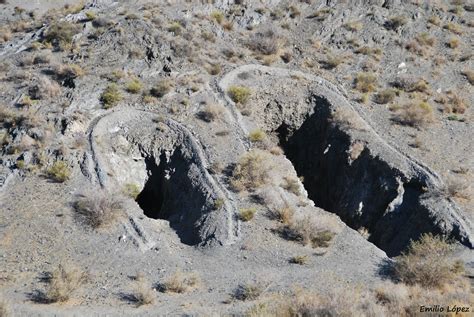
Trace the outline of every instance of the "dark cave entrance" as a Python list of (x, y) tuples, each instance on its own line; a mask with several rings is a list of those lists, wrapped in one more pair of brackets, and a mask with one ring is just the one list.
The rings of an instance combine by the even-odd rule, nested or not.
[[(403, 179), (403, 175), (377, 156), (372, 155), (368, 149), (364, 149), (356, 160), (349, 162), (348, 153), (352, 141), (349, 134), (331, 121), (331, 106), (325, 98), (318, 96), (312, 96), (314, 111), (307, 116), (299, 128), (283, 122), (275, 131), (278, 136), (280, 145), (284, 150), (286, 156), (293, 164), (299, 176), (304, 178), (303, 183), (310, 199), (319, 207), (336, 214), (350, 227), (356, 230), (366, 228), (370, 234), (369, 240), (391, 256), (397, 255), (407, 247), (411, 239), (416, 240), (422, 233), (440, 231), (436, 227), (428, 209), (420, 203), (424, 185), (422, 181), (415, 179), (409, 180)], [(397, 204), (391, 212), (387, 212), (392, 202), (401, 196), (401, 203)], [(403, 190), (399, 189), (402, 181)]]
[(207, 211), (206, 195), (198, 185), (193, 178), (194, 173), (192, 159), (185, 156), (180, 148), (176, 148), (168, 159), (165, 152), (161, 153), (158, 160), (153, 156), (145, 155), (145, 164), (147, 171), (148, 178), (143, 189), (137, 197), (136, 201), (142, 210), (145, 216), (154, 219), (161, 219), (169, 221), (171, 228), (175, 230), (182, 243), (189, 245), (196, 245), (202, 243), (203, 239), (200, 233), (200, 227), (201, 219)]

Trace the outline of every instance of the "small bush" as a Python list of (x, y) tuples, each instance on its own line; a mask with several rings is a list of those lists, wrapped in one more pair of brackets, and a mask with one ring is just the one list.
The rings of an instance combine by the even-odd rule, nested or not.
[(135, 278), (134, 289), (133, 293), (127, 296), (128, 299), (134, 302), (137, 307), (140, 307), (145, 305), (149, 305), (154, 303), (156, 297), (154, 289), (146, 282), (142, 274), (140, 274)]
[(48, 42), (53, 43), (59, 46), (63, 46), (64, 44), (68, 44), (72, 43), (73, 36), (80, 32), (80, 28), (78, 25), (65, 21), (61, 21), (53, 24), (49, 27), (45, 33), (45, 40)]
[(290, 259), (290, 263), (302, 265), (306, 264), (308, 261), (308, 256), (306, 255), (298, 255), (300, 256), (295, 256)]
[(446, 44), (449, 48), (454, 49), (459, 47), (460, 43), (460, 42), (459, 38), (453, 37), (451, 37), (447, 42)]
[(230, 86), (228, 90), (228, 94), (232, 100), (236, 103), (243, 104), (247, 103), (250, 98), (251, 94), (251, 90), (249, 88), (241, 86)]
[(417, 42), (421, 45), (429, 46), (433, 46), (436, 42), (435, 38), (428, 33), (424, 32), (419, 34), (416, 37)]
[(258, 53), (265, 55), (269, 55), (276, 54), (279, 49), (279, 38), (275, 30), (271, 29), (262, 30), (257, 32), (253, 34), (248, 42), (248, 45), (250, 49)]
[(136, 78), (129, 81), (126, 86), (126, 91), (130, 93), (135, 94), (139, 93), (142, 89), (142, 84), (140, 80)]
[(358, 21), (351, 21), (345, 24), (344, 23), (344, 27), (348, 30), (353, 32), (361, 30), (363, 27), (363, 26), (362, 22)]
[(174, 22), (168, 26), (167, 30), (170, 32), (175, 34), (176, 35), (180, 35), (182, 32), (182, 25), (178, 22)]
[(315, 19), (320, 22), (325, 20), (332, 12), (333, 11), (329, 8), (323, 8), (321, 9), (316, 11), (308, 16), (307, 18), (311, 19)]
[(299, 180), (296, 178), (288, 176), (285, 176), (284, 179), (285, 183), (283, 184), (282, 185), (283, 188), (292, 193), (298, 196), (301, 194)]
[(253, 219), (256, 212), (256, 208), (252, 208), (254, 207), (250, 208), (245, 208), (240, 210), (239, 215), (239, 219), (245, 222), (249, 221)]
[(230, 182), (233, 189), (238, 191), (247, 190), (253, 190), (268, 183), (270, 167), (269, 163), (271, 160), (268, 153), (257, 149), (253, 149), (242, 156), (233, 171)]
[(71, 296), (87, 279), (87, 274), (80, 270), (76, 268), (72, 267), (66, 267), (62, 265), (59, 265), (58, 268), (51, 273), (51, 276), (47, 290), (45, 294), (47, 302), (64, 302), (69, 300)]
[(278, 221), (283, 224), (288, 225), (292, 220), (295, 213), (295, 211), (290, 205), (286, 204), (284, 206), (277, 208), (273, 208), (269, 210), (269, 214), (270, 218)]
[(211, 14), (211, 18), (215, 20), (217, 23), (221, 24), (223, 22), (224, 18), (224, 16), (222, 12), (218, 11), (213, 11)]
[(101, 95), (100, 99), (103, 104), (104, 108), (107, 109), (111, 108), (117, 105), (123, 98), (117, 85), (115, 84), (111, 84), (106, 87), (106, 88)]
[(421, 101), (417, 101), (396, 109), (396, 115), (393, 119), (401, 124), (405, 124), (414, 127), (419, 127), (424, 125), (434, 120), (432, 107), (429, 103)]
[(431, 16), (428, 20), (429, 23), (434, 24), (432, 25), (440, 26), (441, 22), (440, 18), (436, 16)]
[(71, 173), (71, 171), (68, 165), (65, 161), (57, 161), (52, 164), (52, 166), (48, 168), (46, 172), (49, 178), (50, 178), (58, 182), (63, 182), (67, 181), (70, 177)]
[(198, 113), (198, 117), (202, 120), (207, 122), (211, 122), (216, 120), (222, 116), (224, 110), (223, 107), (217, 104), (208, 104), (210, 105), (206, 105), (204, 109)]
[(61, 87), (55, 82), (46, 77), (42, 77), (37, 80), (36, 84), (29, 88), (29, 94), (32, 98), (37, 99), (42, 99), (46, 100), (55, 97), (59, 95), (61, 91)]
[(394, 272), (397, 279), (409, 285), (418, 284), (424, 287), (431, 288), (439, 288), (461, 276), (462, 271), (457, 270), (458, 265), (451, 256), (453, 251), (452, 246), (447, 243), (446, 240), (428, 233), (422, 235), (418, 241), (412, 241), (407, 251), (397, 258), (395, 263)]
[(244, 284), (240, 284), (234, 292), (232, 297), (238, 300), (245, 301), (251, 300), (249, 301), (256, 300), (262, 294), (265, 288), (261, 283), (248, 283)]
[(260, 129), (257, 129), (250, 132), (248, 137), (251, 142), (260, 142), (265, 140), (267, 136), (265, 132), (264, 131)]
[(123, 210), (123, 204), (121, 199), (102, 191), (93, 192), (79, 195), (78, 196), (72, 205), (77, 213), (79, 221), (95, 229), (106, 227), (111, 225), (114, 223), (124, 215)]
[(198, 287), (200, 283), (200, 277), (195, 273), (185, 273), (179, 270), (178, 270), (161, 285), (161, 290), (164, 292), (180, 293), (184, 293)]
[(460, 25), (450, 22), (443, 26), (443, 28), (449, 31), (459, 35), (462, 34), (462, 29)]
[(54, 66), (53, 71), (58, 79), (62, 80), (70, 78), (74, 79), (85, 75), (85, 71), (82, 68), (82, 67), (76, 64), (61, 64), (61, 65)]
[(329, 247), (331, 239), (332, 240), (336, 234), (330, 230), (322, 228), (322, 227), (314, 217), (306, 216), (301, 218), (293, 217), (286, 225), (281, 228), (281, 232), (287, 239), (301, 242), (304, 246), (309, 244), (314, 248), (318, 247), (322, 247), (324, 248)]
[(379, 92), (375, 95), (375, 102), (381, 104), (386, 104), (393, 101), (394, 100), (396, 95), (396, 91), (392, 89), (386, 89)]
[(388, 29), (395, 30), (396, 30), (407, 23), (407, 18), (404, 16), (392, 16), (394, 17), (390, 17), (388, 21), (385, 24), (385, 25)]
[(365, 93), (374, 91), (376, 88), (376, 83), (377, 79), (375, 75), (372, 73), (358, 73), (355, 79), (355, 89), (361, 92)]
[(168, 80), (167, 80), (163, 79), (165, 80), (160, 80), (150, 91), (151, 95), (155, 97), (160, 98), (164, 97), (165, 95), (171, 91), (171, 82)]
[(340, 65), (344, 60), (342, 56), (338, 56), (332, 55), (331, 54), (327, 56), (325, 60), (321, 61), (322, 64), (325, 69), (333, 69)]

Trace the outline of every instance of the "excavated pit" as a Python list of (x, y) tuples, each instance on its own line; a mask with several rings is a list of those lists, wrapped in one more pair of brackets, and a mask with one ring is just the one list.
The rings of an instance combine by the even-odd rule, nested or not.
[(304, 184), (309, 196), (317, 206), (339, 215), (346, 224), (356, 230), (366, 228), (370, 234), (369, 240), (391, 256), (397, 255), (409, 245), (410, 239), (416, 240), (422, 233), (429, 232), (435, 233), (440, 231), (431, 219), (429, 210), (421, 203), (425, 185), (421, 179), (408, 179), (398, 171), (377, 156), (372, 155), (366, 146), (354, 162), (348, 159), (348, 150), (351, 145), (351, 138), (349, 134), (331, 122), (331, 106), (327, 100), (317, 96), (313, 96), (314, 111), (307, 115), (302, 125), (296, 128), (283, 123), (277, 130), (281, 146), (285, 151), (287, 158), (293, 163), (298, 175), (304, 177)]
[(144, 187), (138, 196), (136, 200), (146, 216), (155, 219), (163, 219), (169, 221), (170, 227), (174, 229), (179, 237), (182, 243), (189, 245), (197, 245), (203, 242), (200, 232), (200, 227), (201, 217), (210, 210), (206, 193), (200, 189), (192, 179), (192, 165), (179, 148), (174, 151), (172, 155), (168, 158), (165, 152), (161, 153), (158, 161), (152, 156), (145, 156), (145, 161), (148, 177)]

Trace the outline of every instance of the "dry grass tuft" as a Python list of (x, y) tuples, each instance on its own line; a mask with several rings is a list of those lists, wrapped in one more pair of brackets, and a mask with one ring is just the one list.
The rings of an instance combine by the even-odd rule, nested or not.
[(401, 107), (395, 106), (390, 109), (395, 111), (395, 115), (392, 119), (396, 122), (414, 127), (420, 127), (425, 125), (434, 121), (434, 118), (432, 106), (428, 103), (423, 101), (416, 101)]
[(111, 108), (117, 105), (123, 98), (117, 85), (115, 84), (111, 84), (106, 87), (106, 88), (102, 93), (100, 99), (103, 104), (104, 108), (107, 109)]
[(77, 220), (95, 229), (106, 227), (111, 225), (118, 221), (122, 217), (124, 216), (123, 208), (123, 204), (121, 199), (103, 191), (96, 191), (79, 195), (73, 204), (73, 206), (79, 216)]
[(45, 294), (45, 299), (49, 302), (55, 303), (56, 302), (65, 302), (69, 300), (74, 292), (87, 280), (87, 274), (79, 269), (78, 268), (61, 265), (59, 265), (57, 269), (52, 272), (48, 287)]
[(308, 263), (309, 257), (306, 255), (297, 255), (299, 256), (295, 256), (290, 259), (289, 262), (295, 264), (304, 265)]
[(48, 177), (57, 182), (63, 182), (67, 181), (70, 177), (71, 175), (71, 171), (67, 163), (63, 161), (55, 161), (46, 171), (46, 173)]
[(165, 95), (171, 91), (172, 86), (170, 81), (165, 79), (164, 80), (160, 80), (150, 91), (150, 94), (155, 97), (160, 98), (164, 97)]
[(202, 120), (208, 122), (212, 122), (218, 119), (223, 115), (224, 109), (221, 105), (217, 104), (209, 104), (205, 106), (203, 110), (198, 113), (198, 117)]
[(471, 85), (474, 85), (474, 71), (470, 70), (464, 70), (466, 71), (462, 71), (461, 74), (465, 76)]
[(277, 53), (279, 49), (280, 45), (280, 39), (276, 31), (272, 29), (262, 30), (257, 32), (253, 34), (248, 42), (248, 45), (250, 49), (260, 54), (267, 55), (272, 55)]
[(367, 93), (376, 90), (376, 85), (377, 79), (374, 73), (358, 73), (355, 79), (355, 89), (361, 92)]
[(230, 86), (228, 90), (228, 94), (231, 99), (236, 103), (243, 104), (247, 103), (250, 98), (251, 94), (251, 90), (249, 88), (241, 86)]
[(412, 241), (407, 251), (397, 258), (394, 268), (394, 273), (397, 279), (409, 285), (419, 284), (423, 287), (432, 288), (439, 288), (451, 282), (455, 279), (460, 277), (463, 272), (462, 267), (452, 257), (453, 247), (448, 244), (446, 240), (428, 233), (422, 235), (418, 241)]
[(199, 276), (195, 273), (185, 273), (180, 270), (178, 270), (161, 285), (161, 290), (164, 292), (180, 293), (184, 293), (192, 290), (198, 287), (201, 282)]
[(237, 191), (248, 190), (253, 190), (266, 184), (269, 179), (269, 172), (271, 168), (270, 164), (271, 160), (270, 154), (264, 151), (257, 149), (253, 149), (242, 156), (233, 171), (230, 182), (233, 189)]
[(250, 301), (255, 300), (265, 291), (265, 287), (262, 283), (250, 282), (249, 283), (241, 284), (238, 286), (232, 295), (233, 298), (242, 301)]
[(239, 215), (239, 219), (245, 222), (247, 222), (253, 219), (256, 213), (257, 209), (253, 207), (249, 208), (245, 208), (240, 210)]
[(396, 91), (393, 89), (385, 89), (383, 90), (378, 92), (375, 96), (374, 101), (379, 104), (386, 104), (391, 102), (395, 99), (396, 95)]
[(284, 206), (277, 208), (272, 208), (269, 210), (269, 214), (270, 218), (276, 220), (285, 225), (289, 225), (292, 220), (295, 213), (295, 211), (290, 205), (286, 204)]

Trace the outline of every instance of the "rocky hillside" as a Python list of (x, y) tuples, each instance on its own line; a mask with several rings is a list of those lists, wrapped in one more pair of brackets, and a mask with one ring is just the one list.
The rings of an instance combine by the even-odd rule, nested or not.
[(352, 1), (245, 1), (229, 0), (201, 1), (32, 1), (0, 0), (0, 316), (90, 316), (223, 315), (268, 316), (411, 316), (429, 304), (473, 312), (474, 241), (473, 184), (474, 173), (473, 94), (474, 3), (467, 1), (366, 0)]

